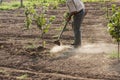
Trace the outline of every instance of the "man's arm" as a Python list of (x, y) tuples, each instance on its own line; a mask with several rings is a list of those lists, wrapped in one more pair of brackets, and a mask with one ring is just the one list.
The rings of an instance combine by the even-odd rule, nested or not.
[(70, 21), (72, 16), (76, 14), (78, 12), (72, 12), (70, 13), (69, 14), (69, 15), (67, 19), (67, 21)]
[[(67, 19), (67, 21), (70, 21), (72, 16), (76, 14), (78, 12), (72, 12), (70, 13), (69, 14), (69, 15)], [(88, 12), (87, 8), (86, 10), (85, 8), (85, 15), (83, 16), (86, 16)]]

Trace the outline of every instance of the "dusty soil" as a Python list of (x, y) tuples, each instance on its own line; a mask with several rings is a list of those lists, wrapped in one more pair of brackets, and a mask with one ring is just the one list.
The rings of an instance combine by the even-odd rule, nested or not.
[[(45, 35), (44, 40), (46, 40), (47, 44), (45, 49), (40, 49), (40, 45), (41, 47), (40, 32), (38, 28), (37, 29), (35, 24), (33, 24), (30, 30), (25, 30), (24, 24), (25, 17), (24, 13), (24, 9), (20, 9), (4, 11), (0, 11), (0, 80), (21, 80), (19, 79), (28, 80), (120, 80), (120, 62), (117, 61), (117, 59), (110, 58), (108, 53), (103, 51), (107, 49), (111, 46), (114, 48), (116, 48), (113, 46), (117, 46), (113, 43), (113, 41), (109, 34), (108, 35), (106, 24), (107, 22), (105, 18), (105, 12), (104, 8), (107, 4), (98, 3), (85, 3), (86, 7), (88, 10), (88, 14), (86, 15), (81, 28), (82, 32), (82, 40), (83, 46), (87, 44), (99, 44), (99, 47), (104, 47), (100, 45), (103, 44), (108, 45), (108, 46), (104, 48), (102, 48), (103, 52), (99, 52), (94, 54), (94, 50), (96, 49), (90, 49), (93, 51), (93, 55), (90, 51), (85, 50), (86, 53), (80, 52), (76, 49), (72, 48), (60, 51), (60, 52), (55, 53), (55, 55), (51, 55), (54, 53), (50, 53), (50, 50), (55, 46), (53, 42), (57, 39), (53, 36), (55, 36), (59, 34), (60, 30), (56, 30), (62, 26), (63, 28), (63, 13), (68, 10), (67, 9), (65, 5), (60, 5), (59, 9), (53, 10), (55, 9), (50, 9), (45, 13), (49, 15), (54, 15), (57, 17), (53, 24), (52, 25), (49, 32)], [(68, 25), (67, 29), (64, 33), (62, 39), (62, 43), (65, 45), (70, 45), (73, 41), (73, 33), (70, 25)], [(41, 11), (39, 7), (35, 8), (40, 14), (40, 10)], [(107, 3), (110, 5), (111, 5), (111, 3)], [(119, 6), (119, 3), (115, 3), (118, 4)], [(96, 48), (96, 46), (93, 47)]]

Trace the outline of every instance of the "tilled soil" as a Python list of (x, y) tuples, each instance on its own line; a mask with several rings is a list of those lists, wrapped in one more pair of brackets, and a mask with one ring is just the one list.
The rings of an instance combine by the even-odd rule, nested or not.
[[(20, 79), (27, 80), (120, 80), (120, 63), (115, 59), (110, 58), (109, 56), (110, 55), (105, 52), (100, 52), (94, 54), (94, 48), (93, 50), (93, 54), (88, 51), (84, 51), (88, 53), (86, 53), (78, 52), (80, 51), (73, 48), (68, 49), (58, 52), (53, 55), (49, 51), (55, 46), (53, 42), (57, 39), (53, 36), (55, 36), (59, 34), (60, 30), (57, 29), (62, 26), (64, 26), (63, 23), (63, 15), (67, 10), (66, 6), (64, 5), (59, 5), (61, 6), (57, 9), (53, 9), (51, 8), (45, 13), (49, 15), (55, 15), (56, 19), (52, 25), (48, 33), (45, 35), (44, 40), (46, 40), (46, 47), (45, 49), (40, 47), (42, 43), (41, 44), (40, 36), (40, 32), (39, 30), (33, 22), (33, 24), (30, 30), (25, 30), (24, 24), (25, 17), (23, 8), (14, 10), (2, 11), (0, 11), (0, 64), (0, 80), (22, 80)], [(86, 7), (88, 10), (88, 14), (86, 15), (81, 28), (82, 34), (82, 41), (83, 45), (90, 44), (100, 44), (98, 45), (105, 44), (112, 44), (111, 47), (116, 48), (112, 45), (116, 46), (107, 31), (107, 22), (105, 18), (106, 13), (104, 9), (104, 7), (107, 5), (103, 3), (85, 3)], [(65, 45), (70, 45), (73, 41), (73, 34), (71, 26), (71, 22), (67, 27), (67, 29), (64, 33), (62, 37), (62, 43)], [(41, 10), (39, 6), (35, 9), (40, 13)], [(111, 2), (106, 4), (111, 5)], [(104, 51), (105, 49), (102, 48), (103, 50)], [(119, 6), (119, 3), (115, 3), (118, 4)], [(107, 48), (109, 48), (108, 45)], [(97, 47), (96, 45), (95, 48)], [(76, 50), (74, 51), (71, 50)]]

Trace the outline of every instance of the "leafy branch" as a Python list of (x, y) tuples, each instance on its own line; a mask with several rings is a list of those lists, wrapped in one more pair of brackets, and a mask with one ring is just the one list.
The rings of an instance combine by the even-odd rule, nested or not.
[(113, 14), (109, 15), (108, 20), (109, 21), (108, 24), (108, 30), (111, 36), (117, 41), (118, 45), (118, 61), (119, 59), (119, 49), (120, 35), (120, 7), (115, 6), (117, 5), (112, 5), (112, 13)]
[(30, 27), (32, 23), (33, 20), (35, 20), (35, 22), (41, 33), (40, 37), (42, 40), (42, 46), (45, 47), (45, 43), (47, 43), (43, 40), (44, 38), (44, 34), (46, 34), (49, 30), (50, 26), (55, 19), (57, 17), (53, 16), (50, 16), (50, 18), (46, 18), (46, 14), (45, 13), (47, 9), (47, 7), (46, 6), (42, 6), (42, 12), (41, 10), (42, 13), (41, 14), (37, 14), (37, 13), (34, 8), (35, 7), (30, 7), (26, 8), (25, 13), (26, 17), (25, 21), (25, 25), (27, 29), (30, 29)]

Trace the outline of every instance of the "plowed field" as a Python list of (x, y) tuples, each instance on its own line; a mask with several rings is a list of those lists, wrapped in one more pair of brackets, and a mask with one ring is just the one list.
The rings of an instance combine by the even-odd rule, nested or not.
[[(113, 40), (108, 33), (107, 30), (106, 12), (103, 8), (107, 5), (103, 3), (93, 2), (95, 3), (85, 3), (86, 7), (88, 10), (88, 14), (86, 15), (81, 28), (82, 34), (82, 44), (83, 46), (77, 49), (71, 48), (63, 48), (65, 49), (55, 53), (49, 52), (55, 47), (59, 47), (57, 48), (63, 47), (67, 45), (69, 46), (73, 41), (73, 32), (71, 27), (71, 23), (67, 26), (67, 30), (63, 33), (62, 40), (63, 46), (56, 46), (53, 42), (57, 39), (53, 36), (59, 35), (60, 30), (57, 29), (64, 26), (63, 24), (64, 18), (63, 20), (63, 15), (67, 10), (66, 6), (64, 4), (59, 6), (57, 9), (50, 9), (45, 13), (48, 15), (54, 15), (56, 16), (56, 20), (55, 20), (50, 28), (49, 32), (45, 35), (44, 40), (46, 40), (46, 47), (45, 49), (41, 49), (40, 47), (42, 43), (39, 37), (40, 36), (40, 32), (38, 28), (36, 28), (36, 26), (33, 22), (31, 29), (29, 30), (25, 30), (24, 25), (25, 25), (24, 21), (25, 19), (24, 10), (23, 8), (14, 10), (0, 11), (0, 80), (22, 80), (20, 79), (27, 80), (120, 80), (120, 62), (117, 61), (117, 59), (113, 59), (109, 57), (109, 53), (111, 53), (115, 50), (117, 49), (115, 43), (113, 43)], [(40, 13), (41, 10), (39, 6), (35, 9)], [(111, 5), (110, 1), (108, 4)], [(116, 4), (119, 5), (118, 1)]]

